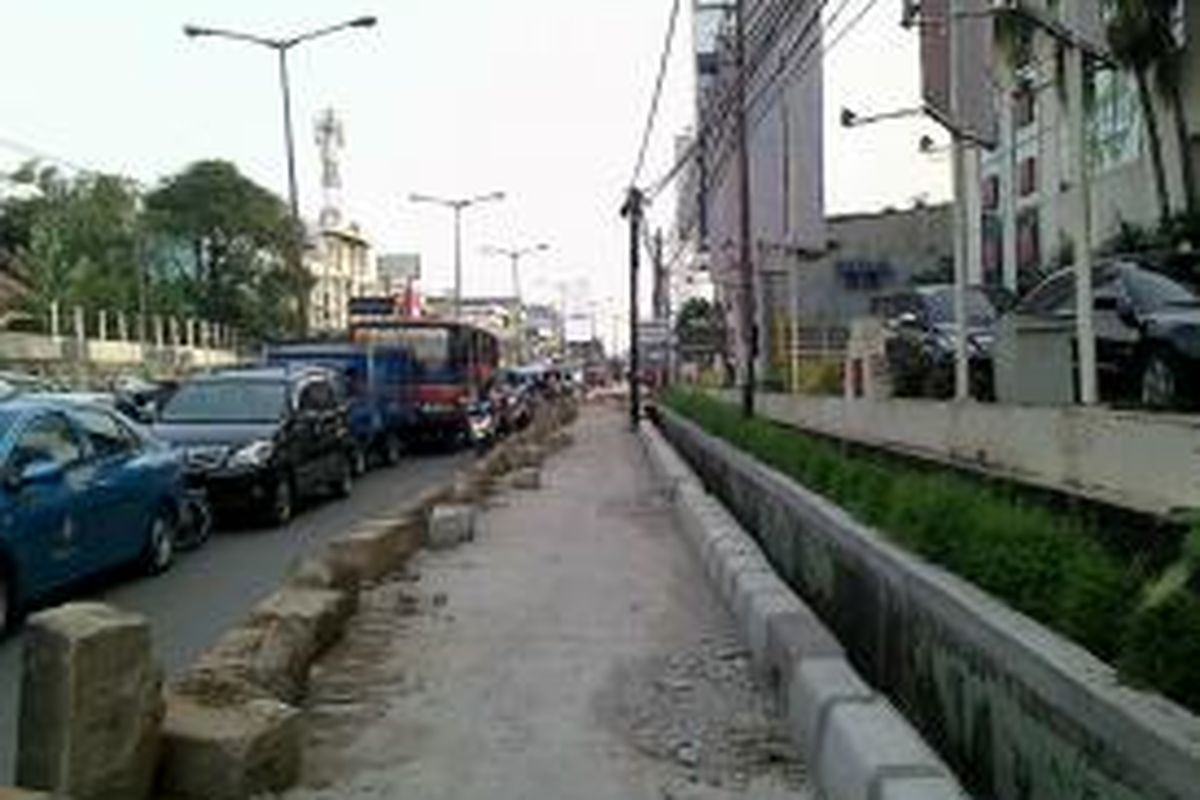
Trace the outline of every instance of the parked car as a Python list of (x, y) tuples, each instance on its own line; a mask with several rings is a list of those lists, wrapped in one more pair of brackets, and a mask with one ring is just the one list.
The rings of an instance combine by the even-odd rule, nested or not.
[(532, 421), (534, 404), (532, 382), (519, 372), (509, 369), (499, 373), (490, 393), (490, 400), (497, 418), (498, 431), (502, 436), (522, 430)]
[[(1200, 406), (1200, 298), (1192, 289), (1133, 258), (1112, 261), (1098, 266), (1093, 273), (1094, 328), (1096, 333), (1098, 382), (1102, 399), (1118, 402), (1134, 402), (1153, 409), (1194, 409)], [(1024, 296), (1014, 313), (1042, 319), (1074, 320), (1076, 307), (1075, 273), (1069, 267), (1050, 276)]]
[[(954, 305), (954, 289), (952, 285), (934, 285), (914, 288), (876, 298), (872, 303), (872, 313), (882, 319), (887, 330), (885, 352), (894, 392), (899, 397), (949, 398), (953, 396), (957, 327)], [(994, 305), (985, 291), (978, 287), (968, 287), (966, 291), (967, 335), (971, 395), (982, 400), (991, 399), (994, 395), (991, 361), (997, 315)]]
[(177, 525), (183, 512), (184, 480), (180, 457), (107, 408), (85, 402), (60, 402), (32, 397), (20, 397), (0, 403), (0, 631), (8, 628), (33, 604), (80, 581), (135, 561), (148, 573), (164, 572), (173, 561)]
[(302, 364), (218, 372), (186, 382), (166, 404), (152, 429), (156, 435), (182, 450), (189, 484), (203, 487), (215, 511), (247, 510), (273, 525), (284, 525), (293, 517), (298, 499), (327, 493), (345, 498), (352, 490), (355, 442), (350, 434), (346, 402), (340, 393), (336, 375), (329, 370)]

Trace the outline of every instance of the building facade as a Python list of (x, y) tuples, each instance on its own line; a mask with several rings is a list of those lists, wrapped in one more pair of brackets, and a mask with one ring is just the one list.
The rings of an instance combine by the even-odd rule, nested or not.
[(309, 330), (319, 333), (333, 333), (347, 330), (349, 326), (349, 303), (352, 298), (372, 296), (379, 293), (370, 244), (356, 224), (352, 224), (342, 227), (321, 229), (311, 236), (306, 255), (306, 263), (313, 281), (309, 306)]
[[(746, 72), (745, 103), (750, 229), (748, 246), (754, 271), (758, 363), (761, 372), (774, 345), (772, 319), (794, 315), (786, 294), (763, 289), (805, 267), (811, 254), (825, 249), (823, 197), (823, 94), (820, 52), (822, 3), (815, 0), (748, 0), (745, 5), (747, 27), (744, 45)], [(708, 274), (717, 302), (725, 313), (733, 352), (739, 365), (747, 362), (743, 313), (741, 190), (737, 104), (736, 22), (728, 7), (696, 0), (697, 129), (692, 136), (695, 158), (681, 176), (677, 222), (682, 246), (692, 245), (692, 271)]]
[[(978, 262), (969, 266), (981, 282), (1023, 291), (1049, 272), (1072, 261), (1076, 243), (1072, 234), (1080, 183), (1074, 169), (1068, 130), (1072, 110), (1063, 83), (1062, 46), (1053, 36), (1034, 25), (996, 33), (1007, 38), (1005, 45), (995, 47), (990, 71), (1000, 131), (996, 148), (977, 152), (976, 167), (965, 189), (971, 224), (969, 236), (978, 244)], [(1085, 125), (1090, 175), (1091, 247), (1094, 251), (1110, 241), (1125, 224), (1152, 230), (1161, 222), (1147, 129), (1135, 75), (1113, 64), (1093, 58), (1085, 80)], [(1151, 95), (1161, 143), (1171, 213), (1184, 209), (1182, 157), (1200, 168), (1200, 7), (1180, 1), (1175, 19), (1176, 37), (1185, 45), (1181, 76), (1190, 146), (1181, 154), (1174, 132), (1173, 112), (1151, 81)], [(1106, 50), (1105, 26), (1110, 0), (1022, 0), (1021, 5), (1043, 18), (1088, 35)]]

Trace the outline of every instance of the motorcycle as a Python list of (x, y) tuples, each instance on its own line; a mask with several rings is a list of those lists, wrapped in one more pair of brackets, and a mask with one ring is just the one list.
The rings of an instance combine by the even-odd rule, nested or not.
[(467, 411), (467, 429), (469, 445), (478, 453), (483, 454), (494, 444), (497, 434), (497, 425), (491, 404), (487, 402), (478, 402), (471, 405)]

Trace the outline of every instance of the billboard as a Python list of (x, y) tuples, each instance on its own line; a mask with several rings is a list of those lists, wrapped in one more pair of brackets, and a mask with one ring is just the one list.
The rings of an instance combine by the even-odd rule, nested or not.
[[(998, 120), (993, 85), (989, 71), (993, 61), (995, 14), (988, 13), (998, 7), (992, 0), (921, 0), (917, 22), (920, 32), (922, 97), (927, 111), (944, 124), (969, 139), (991, 146), (998, 138)], [(956, 37), (951, 40), (952, 26)]]

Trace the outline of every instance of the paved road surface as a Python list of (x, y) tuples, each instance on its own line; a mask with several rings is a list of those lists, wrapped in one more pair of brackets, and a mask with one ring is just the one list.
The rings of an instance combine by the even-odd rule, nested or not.
[[(167, 574), (154, 578), (137, 579), (99, 591), (102, 600), (147, 615), (152, 622), (158, 651), (169, 674), (182, 668), (223, 631), (242, 617), (255, 600), (275, 588), (282, 573), (297, 555), (314, 549), (317, 544), (349, 528), (357, 518), (403, 504), (406, 498), (450, 474), (467, 456), (416, 456), (393, 469), (371, 472), (356, 484), (353, 496), (348, 500), (323, 504), (299, 516), (288, 528), (279, 530), (220, 531), (202, 550), (184, 555)], [(0, 785), (12, 782), (18, 696), (21, 637), (16, 636), (0, 645)]]

